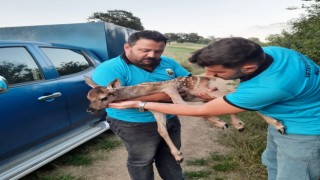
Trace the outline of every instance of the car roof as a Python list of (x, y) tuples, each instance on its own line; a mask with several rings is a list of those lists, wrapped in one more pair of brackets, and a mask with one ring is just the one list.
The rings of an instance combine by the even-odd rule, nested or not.
[(0, 40), (0, 44), (33, 44), (46, 45), (50, 45), (50, 43), (40, 42), (34, 41), (30, 41), (14, 40)]
[(86, 48), (70, 45), (55, 43), (43, 42), (35, 41), (31, 41), (15, 40), (0, 40), (0, 45), (29, 45), (27, 44), (31, 45), (46, 46), (54, 46), (70, 48), (87, 49)]

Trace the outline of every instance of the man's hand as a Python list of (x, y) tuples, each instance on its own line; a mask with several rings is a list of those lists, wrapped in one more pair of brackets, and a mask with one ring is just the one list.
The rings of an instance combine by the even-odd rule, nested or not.
[(187, 96), (188, 92), (185, 88), (182, 88), (178, 89), (178, 91), (181, 97), (183, 98)]
[(212, 92), (219, 90), (216, 88), (212, 88), (210, 89), (209, 89), (205, 92), (200, 92), (196, 94), (196, 96), (204, 100), (204, 102), (207, 102), (212, 100), (218, 97), (212, 96)]

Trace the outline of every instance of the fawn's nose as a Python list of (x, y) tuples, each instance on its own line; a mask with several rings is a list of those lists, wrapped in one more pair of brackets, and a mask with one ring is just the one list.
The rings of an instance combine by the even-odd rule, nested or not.
[(89, 113), (93, 113), (97, 111), (96, 110), (89, 106), (87, 109), (88, 114)]
[(103, 110), (104, 109), (95, 109), (89, 106), (87, 109), (87, 112), (93, 114), (99, 113), (99, 112)]
[(218, 74), (211, 71), (207, 71), (206, 69), (205, 74), (205, 76), (215, 76), (216, 78), (217, 75)]

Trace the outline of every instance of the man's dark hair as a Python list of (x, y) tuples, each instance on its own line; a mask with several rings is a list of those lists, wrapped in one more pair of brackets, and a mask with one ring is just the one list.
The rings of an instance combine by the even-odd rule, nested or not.
[(189, 59), (189, 61), (203, 67), (215, 65), (221, 65), (227, 68), (233, 68), (241, 66), (248, 62), (252, 62), (260, 64), (265, 60), (265, 54), (261, 46), (257, 43), (253, 41), (244, 38), (238, 37), (234, 37), (230, 38), (224, 38), (217, 41), (205, 47), (194, 52), (192, 56)]
[(149, 30), (146, 30), (142, 31), (136, 32), (130, 35), (127, 42), (129, 45), (133, 45), (140, 39), (146, 39), (153, 40), (157, 42), (164, 42), (166, 44), (168, 40), (168, 38), (164, 35), (157, 31)]

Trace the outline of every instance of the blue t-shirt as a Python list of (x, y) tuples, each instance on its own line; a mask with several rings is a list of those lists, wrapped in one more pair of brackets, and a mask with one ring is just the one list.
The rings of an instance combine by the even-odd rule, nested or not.
[[(180, 76), (188, 76), (190, 73), (186, 70), (174, 60), (170, 58), (163, 56), (161, 57), (160, 64), (151, 72), (145, 70), (133, 64), (129, 63), (124, 60), (124, 53), (123, 55), (116, 57), (101, 64), (97, 67), (93, 74), (92, 79), (98, 84), (102, 86), (106, 86), (117, 77), (121, 82), (122, 86), (130, 86), (139, 84), (145, 82), (154, 82), (170, 80), (176, 78)], [(126, 109), (122, 110), (111, 108), (106, 108), (106, 111), (109, 117), (129, 122), (155, 122), (155, 119), (152, 113), (148, 111), (140, 112), (136, 109)], [(167, 116), (168, 119), (172, 117), (172, 114)]]
[(320, 67), (314, 62), (307, 57), (293, 50), (279, 47), (264, 47), (263, 49), (266, 54), (271, 56), (273, 60), (269, 67), (251, 79), (240, 83), (235, 92), (226, 96), (224, 100), (235, 106), (245, 109), (258, 111), (267, 116), (269, 116), (281, 121), (286, 127), (286, 133), (291, 134), (320, 135), (320, 77), (319, 73)]

